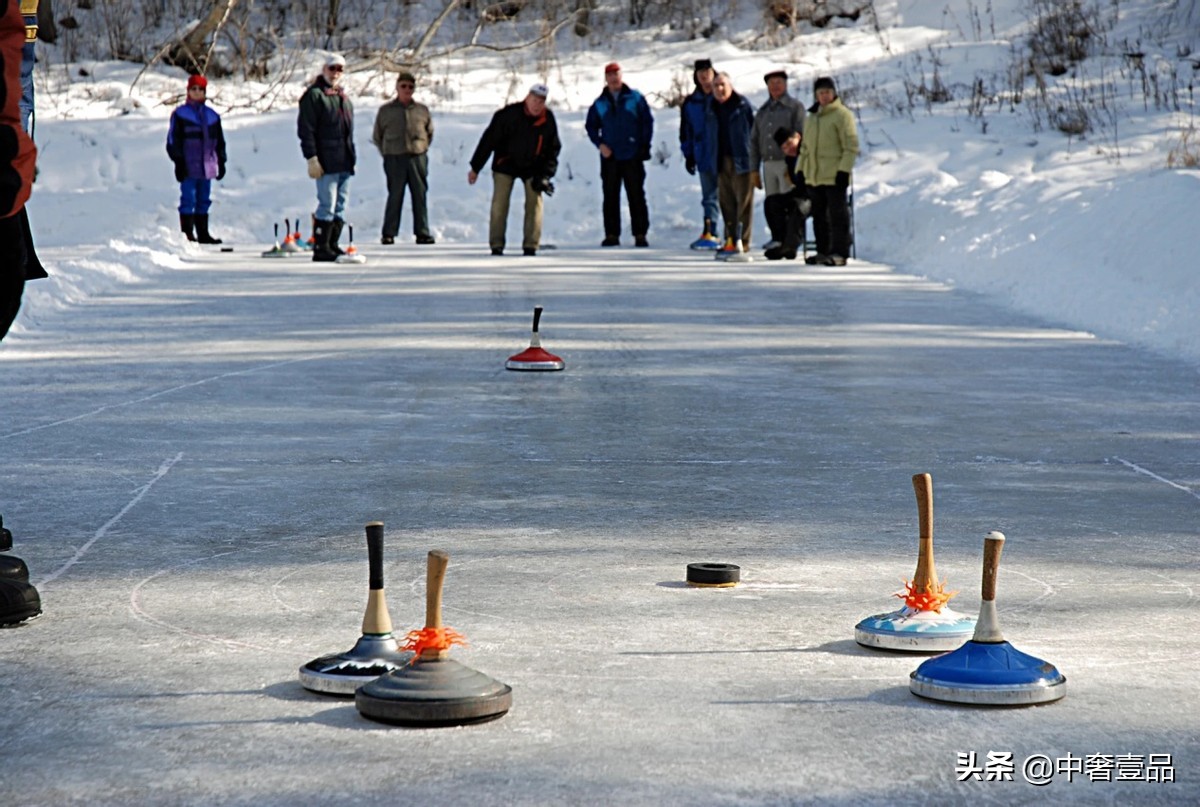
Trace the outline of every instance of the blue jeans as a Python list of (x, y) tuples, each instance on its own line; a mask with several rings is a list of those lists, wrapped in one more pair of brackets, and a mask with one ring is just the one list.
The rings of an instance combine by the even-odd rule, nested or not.
[(713, 221), (715, 225), (719, 220), (718, 191), (718, 174), (697, 171), (700, 180), (702, 197), (702, 206), (704, 219)]
[(317, 220), (326, 221), (343, 218), (348, 195), (351, 175), (348, 171), (338, 173), (326, 173), (316, 181), (317, 205), (315, 216)]
[(211, 205), (211, 180), (187, 178), (180, 183), (180, 201), (178, 210), (182, 214), (206, 215)]
[(26, 132), (30, 132), (30, 126), (29, 121), (34, 109), (34, 93), (33, 74), (35, 62), (35, 42), (26, 42), (23, 47), (20, 71), (20, 78), (22, 91), (19, 104), (22, 127)]

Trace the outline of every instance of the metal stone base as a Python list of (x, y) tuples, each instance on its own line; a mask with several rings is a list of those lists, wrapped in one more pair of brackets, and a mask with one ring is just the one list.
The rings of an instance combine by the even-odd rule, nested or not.
[(973, 637), (976, 623), (975, 618), (954, 611), (946, 606), (941, 612), (917, 610), (906, 606), (896, 611), (867, 617), (855, 626), (855, 641), (867, 647), (906, 652), (923, 653), (941, 653), (957, 649)]
[(412, 727), (441, 727), (482, 723), (502, 717), (511, 708), (512, 688), (451, 659), (415, 662), (366, 684), (358, 690), (355, 696), (356, 707), (363, 716), (376, 721)]
[(1009, 642), (986, 643), (971, 640), (957, 650), (925, 661), (910, 676), (910, 691), (919, 696), (934, 700), (972, 705), (1001, 706), (1024, 706), (1055, 701), (1066, 695), (1066, 678), (1051, 664), (1016, 650)]
[(299, 679), (302, 686), (311, 691), (332, 695), (353, 696), (359, 687), (407, 664), (414, 657), (412, 652), (399, 652), (397, 640), (390, 633), (381, 636), (363, 635), (348, 652), (319, 657), (299, 668)]
[(560, 358), (539, 347), (531, 347), (509, 358), (505, 365), (506, 369), (518, 371), (562, 371), (565, 367), (565, 362)]

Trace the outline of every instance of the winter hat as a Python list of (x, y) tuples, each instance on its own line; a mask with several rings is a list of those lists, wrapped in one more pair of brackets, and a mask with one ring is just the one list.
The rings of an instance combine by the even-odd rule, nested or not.
[(769, 82), (773, 78), (781, 78), (786, 81), (788, 77), (786, 71), (779, 69), (764, 74), (764, 82)]
[(713, 62), (709, 59), (699, 59), (694, 62), (694, 72), (698, 72), (702, 70), (710, 69), (714, 69)]
[(532, 95), (538, 96), (544, 99), (548, 97), (548, 87), (542, 83), (535, 83), (530, 88), (529, 93)]
[(793, 129), (781, 126), (776, 129), (773, 134), (773, 138), (777, 145), (781, 146), (796, 133)]
[(190, 75), (187, 83), (187, 87), (190, 91), (193, 87), (207, 88), (207, 81), (205, 77), (200, 75)]
[(620, 72), (622, 68), (617, 62), (611, 62), (605, 66), (604, 71), (606, 75), (610, 73), (616, 72)]
[(827, 89), (832, 90), (836, 93), (836, 89), (835, 84), (832, 78), (827, 76), (818, 77), (814, 82), (813, 87), (814, 93), (821, 89)]
[(344, 68), (346, 66), (346, 62), (343, 56), (339, 54), (330, 54), (326, 59), (324, 63), (324, 67), (340, 66)]

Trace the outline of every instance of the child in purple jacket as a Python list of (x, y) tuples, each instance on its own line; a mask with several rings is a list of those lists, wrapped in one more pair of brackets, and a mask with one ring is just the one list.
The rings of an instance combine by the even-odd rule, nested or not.
[(213, 238), (208, 229), (212, 179), (222, 180), (225, 176), (226, 148), (219, 114), (206, 104), (207, 80), (203, 76), (191, 75), (187, 84), (187, 101), (172, 112), (167, 140), (167, 152), (175, 165), (175, 178), (180, 184), (180, 224), (189, 241), (210, 244), (220, 244), (222, 239)]

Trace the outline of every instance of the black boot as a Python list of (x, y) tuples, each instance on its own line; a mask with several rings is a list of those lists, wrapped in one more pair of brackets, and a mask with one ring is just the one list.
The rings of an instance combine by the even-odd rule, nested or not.
[(336, 218), (332, 221), (330, 229), (329, 248), (337, 257), (346, 253), (337, 245), (344, 226), (344, 219)]
[(208, 244), (218, 244), (222, 243), (222, 239), (214, 238), (209, 232), (208, 228), (209, 218), (208, 214), (196, 214), (194, 217), (197, 237), (196, 239), (199, 243)]
[(313, 230), (314, 242), (311, 259), (315, 262), (331, 262), (336, 260), (338, 254), (330, 249), (330, 237), (334, 222), (330, 221), (314, 220)]
[(181, 230), (186, 236), (188, 240), (193, 242), (197, 240), (194, 233), (195, 217), (193, 214), (188, 214), (180, 213), (180, 224)]
[(779, 244), (783, 244), (786, 238), (788, 214), (788, 209), (795, 206), (789, 194), (774, 194), (764, 199), (764, 214), (770, 234), (770, 240)]

